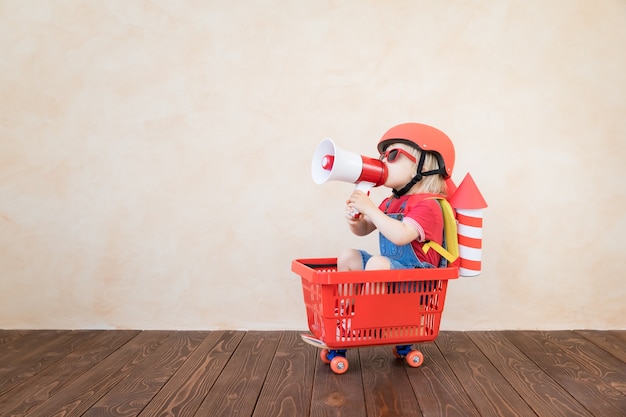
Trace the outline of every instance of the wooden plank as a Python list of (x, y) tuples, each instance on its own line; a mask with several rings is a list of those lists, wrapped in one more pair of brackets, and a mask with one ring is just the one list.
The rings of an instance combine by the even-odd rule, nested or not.
[(244, 336), (245, 332), (229, 331), (212, 331), (145, 408), (139, 415), (140, 417), (163, 416), (190, 417), (195, 416), (197, 410), (208, 393)]
[(310, 405), (317, 352), (301, 340), (299, 332), (290, 331), (283, 333), (254, 411), (253, 417), (261, 417), (270, 416), (275, 417), (308, 416), (310, 411)]
[(414, 346), (424, 354), (424, 364), (413, 371), (408, 371), (409, 380), (417, 398), (421, 409), (424, 416), (467, 417), (480, 417), (480, 414), (470, 399), (459, 381), (435, 343), (425, 343)]
[(65, 417), (80, 416), (104, 395), (126, 377), (129, 372), (149, 356), (170, 336), (172, 332), (154, 331), (143, 331), (129, 341), (90, 370), (73, 381), (46, 402), (37, 407), (29, 413), (28, 417)]
[(3, 345), (10, 343), (13, 343), (17, 339), (30, 332), (34, 332), (35, 331), (23, 330), (10, 330), (0, 329), (0, 359), (3, 352), (1, 350)]
[(207, 336), (207, 332), (179, 331), (167, 338), (156, 351), (131, 370), (123, 380), (109, 391), (82, 416), (91, 417), (106, 416), (113, 417), (136, 416), (142, 410), (189, 356)]
[(623, 362), (626, 362), (626, 331), (608, 331), (586, 330), (577, 330), (576, 332), (603, 349)]
[(51, 397), (63, 389), (75, 379), (87, 371), (108, 356), (123, 344), (136, 335), (139, 331), (94, 331), (94, 336), (79, 346), (73, 352), (11, 391), (0, 397), (0, 416), (12, 416), (25, 415), (28, 411), (45, 402)]
[(418, 402), (411, 386), (407, 372), (418, 372), (417, 368), (409, 368), (404, 360), (395, 357), (392, 353), (393, 346), (377, 346), (379, 347), (363, 348), (359, 349), (360, 357), (363, 389), (367, 414), (373, 416), (401, 417), (412, 416), (418, 417), (422, 416)]
[(67, 330), (17, 330), (15, 331), (3, 330), (7, 336), (5, 336), (2, 344), (0, 344), (0, 365), (7, 363), (8, 355), (17, 350), (25, 351), (24, 349), (31, 347), (36, 347), (38, 344), (38, 339), (47, 337), (50, 335), (58, 335), (67, 332)]
[[(564, 350), (568, 351), (571, 358), (600, 378), (606, 383), (626, 395), (626, 363), (616, 358), (612, 355), (607, 355), (605, 350), (590, 342), (585, 338), (571, 331), (552, 331), (550, 332), (540, 332), (541, 336), (545, 339), (550, 341)], [(625, 406), (624, 410), (626, 410), (626, 402)]]
[(497, 332), (466, 332), (469, 337), (518, 393), (535, 412), (538, 416), (563, 417), (593, 417), (587, 410), (559, 385), (552, 380), (546, 373), (527, 357), (505, 337), (503, 333)]
[[(349, 365), (347, 372), (341, 375), (334, 374), (331, 370), (329, 366), (318, 359), (316, 365), (311, 405), (310, 417), (334, 417), (338, 416), (345, 417), (362, 417), (367, 415), (361, 377), (360, 355), (358, 349), (351, 349), (347, 351), (347, 357)], [(310, 348), (317, 350), (319, 355), (319, 350), (311, 346)]]
[(0, 346), (0, 380), (2, 380), (8, 375), (14, 373), (12, 367), (14, 362), (18, 361), (26, 355), (32, 355), (32, 352), (38, 350), (41, 345), (51, 342), (60, 336), (70, 332), (59, 330), (43, 330), (41, 331), (29, 331), (20, 337), (15, 338), (11, 338), (4, 344)]
[[(3, 357), (4, 364), (0, 372), (0, 395), (3, 395), (33, 376), (50, 366), (74, 350), (79, 345), (93, 336), (93, 333), (88, 331), (54, 331), (52, 332), (45, 332), (41, 336), (29, 341), (21, 347)], [(24, 341), (25, 337), (20, 339)]]
[(537, 416), (507, 381), (467, 336), (463, 332), (450, 331), (441, 332), (435, 342), (479, 412), (481, 416)]
[(273, 332), (251, 331), (246, 334), (211, 390), (198, 410), (197, 415), (214, 417), (239, 415), (244, 416), (252, 415), (259, 394), (261, 390), (270, 365), (281, 336), (280, 332)]
[(626, 409), (626, 397), (584, 366), (572, 359), (570, 350), (564, 350), (542, 336), (540, 331), (505, 331), (505, 335), (512, 343), (541, 368), (554, 380), (564, 388), (593, 415), (604, 417), (623, 417)]

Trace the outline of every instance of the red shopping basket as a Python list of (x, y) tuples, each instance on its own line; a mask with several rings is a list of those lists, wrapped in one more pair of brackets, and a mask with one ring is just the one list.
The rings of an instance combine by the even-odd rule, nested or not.
[(448, 280), (458, 278), (458, 268), (405, 269), (399, 270), (336, 272), (336, 258), (322, 258), (320, 259), (297, 259), (292, 262), (292, 271), (300, 275), (301, 279), (309, 329), (314, 337), (331, 349), (344, 349), (354, 347), (380, 345), (398, 345), (432, 341), (437, 337), (444, 304)]

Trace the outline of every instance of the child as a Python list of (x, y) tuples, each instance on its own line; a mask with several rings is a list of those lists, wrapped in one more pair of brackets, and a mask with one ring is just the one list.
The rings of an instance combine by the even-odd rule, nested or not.
[[(388, 175), (384, 185), (392, 189), (392, 195), (386, 199), (377, 207), (367, 195), (360, 191), (354, 191), (347, 201), (346, 216), (350, 229), (355, 235), (364, 236), (378, 228), (379, 233), (380, 255), (372, 255), (363, 250), (349, 249), (340, 254), (337, 261), (338, 271), (374, 270), (416, 268), (431, 268), (440, 266), (441, 257), (435, 250), (424, 251), (422, 247), (427, 241), (433, 241), (441, 245), (443, 240), (443, 216), (441, 208), (434, 196), (445, 196), (447, 189), (445, 180), (449, 178), (452, 172), (455, 156), (453, 144), (444, 133), (430, 126), (416, 123), (405, 123), (393, 127), (384, 134), (378, 144), (381, 159), (388, 167)], [(361, 215), (354, 217), (352, 213), (355, 208)]]

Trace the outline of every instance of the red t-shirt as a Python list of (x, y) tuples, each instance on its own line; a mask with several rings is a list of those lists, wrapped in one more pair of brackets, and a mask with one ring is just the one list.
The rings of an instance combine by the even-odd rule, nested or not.
[(422, 249), (423, 244), (428, 241), (433, 241), (441, 245), (443, 241), (443, 234), (444, 226), (442, 210), (438, 202), (433, 194), (413, 194), (402, 196), (398, 198), (389, 197), (384, 200), (379, 207), (381, 210), (389, 215), (402, 213), (402, 221), (409, 225), (417, 230), (419, 235), (417, 239), (411, 242), (414, 251), (419, 260), (438, 267), (441, 256), (434, 250), (430, 249), (426, 255)]

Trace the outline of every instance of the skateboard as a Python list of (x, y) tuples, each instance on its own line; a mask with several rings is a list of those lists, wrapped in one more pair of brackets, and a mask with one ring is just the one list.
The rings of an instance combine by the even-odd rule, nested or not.
[(309, 334), (301, 334), (301, 339), (306, 343), (315, 347), (325, 349), (330, 349), (326, 344), (319, 339), (315, 338), (313, 335)]

